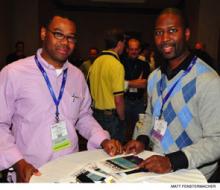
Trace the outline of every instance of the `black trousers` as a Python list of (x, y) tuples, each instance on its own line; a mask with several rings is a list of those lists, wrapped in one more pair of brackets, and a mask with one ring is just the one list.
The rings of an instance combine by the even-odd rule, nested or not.
[(2, 175), (0, 178), (0, 183), (8, 183), (7, 179), (8, 169), (4, 170), (0, 171), (0, 172)]

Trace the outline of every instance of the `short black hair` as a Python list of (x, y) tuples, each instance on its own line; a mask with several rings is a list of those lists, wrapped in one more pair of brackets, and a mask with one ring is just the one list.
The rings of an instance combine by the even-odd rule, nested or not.
[(107, 50), (108, 49), (114, 48), (116, 47), (118, 42), (120, 41), (124, 41), (125, 39), (125, 34), (123, 30), (118, 28), (114, 28), (110, 30), (108, 30), (105, 34), (105, 38), (104, 38)]
[(189, 23), (187, 18), (184, 12), (179, 9), (172, 7), (168, 7), (170, 8), (166, 8), (162, 10), (157, 18), (163, 14), (173, 14), (179, 17), (183, 27), (185, 29), (189, 27)]
[(75, 21), (69, 16), (65, 14), (54, 12), (53, 12), (49, 14), (47, 18), (48, 19), (46, 19), (42, 22), (42, 26), (46, 28), (48, 28), (48, 27), (54, 18), (54, 17), (58, 16), (64, 18), (65, 18), (72, 21), (73, 22)]

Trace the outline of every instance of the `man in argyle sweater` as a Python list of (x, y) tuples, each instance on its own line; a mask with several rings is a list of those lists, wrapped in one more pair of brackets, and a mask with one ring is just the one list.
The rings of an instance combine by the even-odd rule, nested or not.
[(200, 59), (190, 53), (187, 47), (187, 42), (190, 35), (190, 31), (180, 11), (172, 8), (163, 10), (156, 21), (155, 30), (155, 42), (158, 49), (165, 61), (161, 66), (150, 75), (148, 83), (148, 105), (145, 116), (145, 121), (143, 127), (138, 129), (138, 139), (128, 142), (125, 148), (126, 152), (140, 152), (144, 149), (151, 147), (153, 151), (161, 154), (161, 156), (155, 155), (148, 158), (141, 163), (140, 167), (147, 169), (152, 172), (161, 173), (166, 173), (185, 168), (191, 169), (196, 168), (200, 169), (207, 179), (214, 173), (217, 167), (217, 161), (220, 157), (220, 103), (219, 99), (220, 95), (220, 82), (219, 77), (213, 69)]

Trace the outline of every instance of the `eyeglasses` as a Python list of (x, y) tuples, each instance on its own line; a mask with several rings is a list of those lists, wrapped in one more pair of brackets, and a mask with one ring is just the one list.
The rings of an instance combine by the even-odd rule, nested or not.
[(58, 40), (63, 40), (65, 37), (69, 43), (76, 43), (77, 41), (77, 39), (75, 35), (64, 35), (63, 33), (56, 31), (52, 31), (48, 29), (46, 30), (53, 34), (54, 38), (56, 38)]

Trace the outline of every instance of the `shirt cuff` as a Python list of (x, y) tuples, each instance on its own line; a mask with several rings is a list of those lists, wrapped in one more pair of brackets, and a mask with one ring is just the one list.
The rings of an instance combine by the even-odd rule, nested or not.
[(0, 171), (8, 168), (11, 167), (17, 162), (22, 159), (23, 159), (23, 156), (19, 150), (15, 147), (9, 149), (4, 151), (5, 152), (0, 152)]
[(172, 169), (174, 171), (185, 168), (188, 168), (188, 160), (185, 154), (181, 151), (177, 151), (177, 152), (170, 153), (165, 155), (167, 157), (168, 157), (171, 163)]
[(128, 81), (125, 80), (124, 85), (124, 91), (127, 91), (128, 87), (128, 83), (129, 85)]
[(138, 141), (144, 144), (145, 150), (148, 150), (149, 148), (149, 143), (150, 141), (148, 136), (146, 135), (140, 135), (135, 139)]
[(103, 130), (103, 131), (98, 134), (93, 136), (93, 137), (88, 140), (87, 147), (88, 150), (92, 150), (101, 148), (101, 144), (105, 139), (109, 139), (110, 141), (110, 136), (108, 132)]

